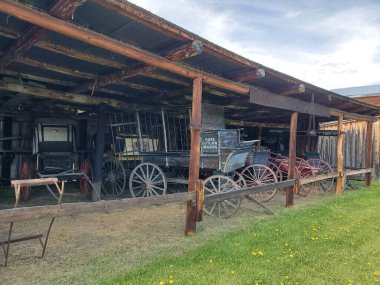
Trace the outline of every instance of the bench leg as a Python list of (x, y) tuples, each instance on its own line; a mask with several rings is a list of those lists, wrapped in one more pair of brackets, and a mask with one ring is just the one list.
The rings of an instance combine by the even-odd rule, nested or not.
[(16, 200), (14, 206), (14, 208), (17, 208), (19, 203), (21, 188), (22, 187), (18, 184), (16, 185), (15, 186), (15, 196)]
[(62, 179), (61, 186), (60, 188), (58, 184), (59, 183), (55, 183), (55, 185), (59, 193), (58, 205), (59, 204), (63, 203), (62, 202), (63, 195), (64, 191), (64, 188), (65, 184), (63, 180)]
[(13, 222), (11, 222), (10, 225), (6, 247), (3, 246), (4, 255), (5, 259), (4, 266), (5, 267), (7, 266), (9, 254), (10, 248), (10, 244), (12, 233), (13, 226)]
[[(42, 246), (42, 242), (41, 244), (43, 249), (42, 253), (40, 258), (43, 258), (46, 250), (48, 240), (51, 229), (55, 219), (55, 218), (54, 216), (51, 220), (51, 221), (49, 225), (48, 230), (46, 234), (45, 241)], [(39, 241), (41, 242), (41, 240)]]

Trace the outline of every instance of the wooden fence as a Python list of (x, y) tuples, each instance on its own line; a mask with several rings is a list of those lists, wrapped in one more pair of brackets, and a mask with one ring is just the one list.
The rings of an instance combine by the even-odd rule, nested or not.
[[(343, 123), (343, 130), (345, 133), (343, 140), (343, 148), (344, 166), (348, 168), (365, 168), (366, 133), (367, 122), (359, 121), (348, 121)], [(337, 137), (332, 136), (328, 137), (319, 137), (318, 142), (318, 149), (321, 155), (321, 159), (322, 159), (328, 162), (332, 165), (337, 165), (336, 152)], [(380, 156), (379, 121), (374, 122), (373, 135), (373, 167), (380, 165)], [(337, 122), (325, 124), (320, 126), (320, 130), (337, 130)]]

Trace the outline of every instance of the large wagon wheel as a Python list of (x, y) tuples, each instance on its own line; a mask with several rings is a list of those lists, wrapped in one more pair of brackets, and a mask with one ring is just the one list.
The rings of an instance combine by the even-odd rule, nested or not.
[[(266, 166), (258, 164), (253, 164), (246, 167), (242, 170), (242, 174), (247, 183), (247, 187), (251, 187), (268, 184), (275, 183), (278, 181), (276, 175), (273, 170)], [(268, 201), (274, 197), (277, 191), (277, 187), (273, 187), (275, 188), (263, 192), (251, 194), (247, 197), (252, 197), (260, 202), (264, 202)]]
[[(204, 204), (204, 209), (205, 213), (222, 218), (227, 218), (233, 215), (237, 211), (240, 206), (242, 198), (238, 197), (236, 198), (231, 198), (221, 201), (213, 202)], [(205, 196), (217, 193), (234, 191), (240, 188), (237, 183), (230, 178), (224, 175), (212, 175), (204, 180), (204, 186)]]
[(135, 167), (132, 172), (129, 179), (129, 189), (132, 197), (145, 197), (158, 195), (162, 195), (166, 194), (167, 190), (167, 180), (165, 174), (159, 166), (155, 164), (151, 163), (142, 163)]
[[(310, 178), (315, 177), (317, 170), (317, 169), (309, 164), (309, 162), (303, 159), (297, 157), (296, 160), (295, 172), (297, 177), (304, 178)], [(311, 183), (301, 185), (300, 190), (298, 194), (303, 197), (305, 197), (316, 187), (316, 183), (315, 182), (311, 182)]]
[(83, 196), (88, 194), (91, 189), (91, 185), (89, 181), (89, 180), (92, 181), (92, 168), (91, 163), (89, 159), (85, 159), (81, 162), (80, 167), (80, 172), (84, 174), (80, 177), (79, 182), (80, 191)]
[(115, 158), (108, 158), (103, 162), (102, 181), (101, 189), (104, 195), (115, 196), (121, 195), (125, 188), (126, 182), (126, 175), (124, 167), (121, 161), (120, 161)]
[[(29, 161), (25, 160), (24, 160), (21, 165), (20, 174), (20, 179), (22, 180), (27, 179), (31, 179), (31, 166)], [(28, 201), (30, 197), (30, 186), (23, 186), (25, 187), (21, 187), (21, 193), (24, 200), (24, 201)]]
[(242, 174), (237, 171), (233, 171), (235, 172), (232, 172), (231, 176), (228, 177), (232, 178), (235, 183), (237, 183), (240, 188), (245, 188), (247, 187), (247, 183)]
[[(283, 172), (279, 166), (279, 165), (273, 162), (268, 162), (267, 165), (275, 174), (277, 178), (277, 182), (279, 182), (283, 181)], [(278, 189), (284, 192), (285, 192), (285, 188), (283, 187), (282, 187)]]
[[(310, 164), (309, 165), (313, 167), (317, 170), (316, 175), (321, 175), (334, 173), (332, 168), (326, 161), (319, 159), (309, 159), (306, 161)], [(319, 181), (318, 180), (318, 184), (322, 190), (326, 191), (330, 191), (332, 189), (334, 182), (334, 178), (329, 178), (331, 179), (327, 179)]]

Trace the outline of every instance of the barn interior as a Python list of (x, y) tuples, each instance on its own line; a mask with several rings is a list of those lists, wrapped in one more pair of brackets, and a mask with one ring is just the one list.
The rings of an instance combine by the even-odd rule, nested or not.
[[(258, 139), (272, 151), (288, 155), (291, 114), (298, 111), (297, 132), (297, 153), (316, 152), (317, 135), (338, 135), (333, 133), (318, 132), (318, 124), (339, 118), (371, 121), (380, 113), (378, 107), (336, 94), (262, 65), (229, 51), (126, 1), (116, 0), (31, 0), (15, 1), (5, 0), (0, 3), (0, 97), (1, 177), (4, 182), (21, 176), (22, 163), (26, 157), (34, 160), (33, 138), (39, 121), (47, 122), (75, 120), (76, 129), (76, 147), (95, 165), (94, 174), (101, 177), (101, 162), (106, 153), (116, 149), (112, 144), (110, 123), (116, 114), (149, 113), (188, 111), (194, 106), (193, 83), (196, 74), (203, 78), (202, 99), (203, 104), (220, 108), (226, 128), (242, 129), (241, 134), (245, 140)], [(127, 57), (121, 47), (128, 48), (130, 52)], [(100, 150), (95, 149), (98, 143), (106, 146)], [(79, 31), (83, 37), (78, 37)]]

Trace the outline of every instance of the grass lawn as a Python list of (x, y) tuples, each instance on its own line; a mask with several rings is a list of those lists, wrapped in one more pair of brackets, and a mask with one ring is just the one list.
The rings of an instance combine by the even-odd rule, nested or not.
[(253, 219), (251, 224), (245, 228), (210, 241), (205, 245), (179, 256), (176, 252), (163, 256), (158, 256), (154, 262), (120, 276), (103, 280), (100, 284), (192, 284), (197, 285), (208, 284), (378, 284), (380, 280), (380, 183), (373, 183), (371, 189), (348, 191), (338, 198), (332, 196), (324, 197), (317, 203), (307, 207), (298, 209), (284, 209), (275, 217), (258, 222)]

